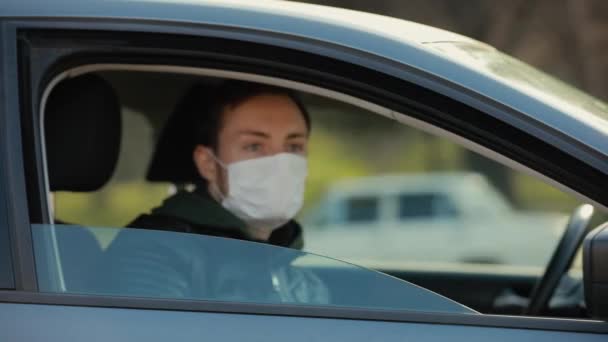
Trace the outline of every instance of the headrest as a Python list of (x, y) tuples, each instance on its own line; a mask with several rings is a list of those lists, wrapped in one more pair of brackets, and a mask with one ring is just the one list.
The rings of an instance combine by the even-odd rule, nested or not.
[(201, 180), (201, 178), (193, 162), (193, 151), (196, 144), (195, 139), (196, 130), (194, 126), (196, 119), (195, 115), (202, 115), (206, 108), (200, 108), (202, 104), (206, 103), (205, 97), (209, 96), (213, 88), (209, 85), (197, 84), (189, 89), (185, 96), (180, 100), (172, 114), (165, 125), (160, 136), (150, 164), (148, 169), (147, 180), (158, 182), (169, 182), (177, 184), (193, 183)]
[(92, 74), (88, 74), (60, 82), (52, 91), (48, 99), (45, 112), (44, 125), (46, 152), (50, 186), (50, 191), (73, 191), (84, 192), (98, 190), (110, 179), (115, 168), (119, 153), (121, 130), (120, 103), (114, 89), (101, 77)]

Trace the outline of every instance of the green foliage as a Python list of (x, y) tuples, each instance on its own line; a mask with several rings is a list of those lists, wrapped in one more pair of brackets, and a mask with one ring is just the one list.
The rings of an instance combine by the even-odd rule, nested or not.
[(323, 129), (321, 128), (315, 130), (310, 141), (309, 152), (309, 174), (307, 184), (305, 203), (308, 207), (320, 199), (332, 182), (340, 179), (365, 176), (372, 173), (370, 166), (360, 159), (359, 155), (345, 144), (340, 142)]
[(99, 227), (121, 227), (126, 225), (138, 215), (147, 212), (154, 207), (159, 205), (168, 194), (169, 185), (152, 184), (139, 181), (129, 182), (112, 182), (101, 190), (93, 193), (82, 193), (60, 192), (55, 195), (56, 215), (61, 221)]

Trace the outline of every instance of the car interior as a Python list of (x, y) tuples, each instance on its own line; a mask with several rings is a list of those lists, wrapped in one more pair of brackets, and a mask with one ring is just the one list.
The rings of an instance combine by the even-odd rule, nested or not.
[[(135, 175), (149, 184), (160, 183), (166, 190), (166, 196), (177, 189), (186, 189), (199, 177), (191, 162), (191, 118), (186, 117), (181, 109), (185, 104), (179, 100), (195, 88), (209, 87), (221, 82), (221, 78), (187, 74), (114, 70), (101, 70), (60, 81), (50, 92), (44, 109), (44, 136), (49, 193), (55, 194), (65, 192), (92, 195), (109, 184), (121, 162), (128, 163), (130, 157), (121, 155), (124, 151), (125, 124), (136, 126), (137, 122), (125, 122), (125, 109), (137, 112), (151, 126), (150, 140), (142, 139), (138, 147), (146, 145), (147, 165), (139, 165)], [(550, 264), (560, 263), (549, 277), (560, 284), (551, 290), (552, 294), (543, 293), (545, 306), (528, 312), (529, 299), (537, 289), (542, 273), (495, 267), (489, 263), (455, 269), (436, 267), (378, 267), (377, 270), (438, 293), (481, 313), (518, 315), (523, 314), (586, 318), (581, 276), (569, 271), (574, 258), (589, 223), (588, 220), (578, 235), (560, 243), (569, 243), (568, 256), (563, 260), (557, 260), (555, 254)], [(63, 272), (67, 288), (76, 291), (84, 286), (85, 274), (95, 273), (95, 261), (102, 256), (109, 242), (87, 230), (79, 230), (79, 241), (86, 241), (86, 254), (75, 254), (73, 250), (58, 245), (64, 265)], [(88, 226), (89, 222), (78, 222), (56, 214), (62, 212), (62, 202), (56, 198), (52, 215), (56, 224)], [(337, 271), (319, 267), (318, 274), (321, 279), (336, 277)], [(303, 95), (307, 102), (323, 101), (316, 96)], [(134, 212), (143, 212), (151, 208), (134, 208)], [(353, 277), (352, 282), (361, 281)]]
[[(85, 193), (94, 191), (104, 186), (111, 176), (117, 163), (120, 143), (121, 125), (120, 103), (116, 93), (109, 83), (97, 75), (90, 74), (57, 85), (48, 100), (44, 118), (46, 155), (50, 192), (65, 191)], [(78, 230), (76, 234), (62, 237), (57, 241), (67, 243), (69, 238), (77, 238), (80, 243), (85, 242), (88, 246), (83, 249), (86, 254), (75, 254), (72, 249), (59, 246), (65, 266), (64, 275), (68, 287), (81, 288), (86, 277), (81, 276), (102, 254), (101, 246), (93, 234), (85, 230)], [(58, 224), (68, 224), (59, 220), (54, 221)]]

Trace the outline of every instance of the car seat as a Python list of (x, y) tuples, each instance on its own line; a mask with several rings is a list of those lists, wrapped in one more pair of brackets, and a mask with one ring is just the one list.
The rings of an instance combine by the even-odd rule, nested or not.
[[(87, 74), (60, 82), (52, 91), (47, 102), (44, 119), (46, 153), (50, 191), (92, 192), (99, 189), (111, 178), (118, 159), (121, 135), (121, 117), (119, 100), (112, 86), (101, 77), (93, 74)], [(58, 226), (56, 232), (58, 247), (66, 289), (70, 292), (77, 292), (85, 288), (92, 265), (96, 263), (102, 252), (100, 244), (90, 230), (83, 227), (78, 228)], [(56, 220), (57, 225), (62, 222)]]
[[(99, 266), (101, 272), (97, 280), (96, 293), (111, 295), (133, 295), (151, 297), (176, 298), (188, 298), (199, 297), (205, 288), (204, 279), (192, 280), (192, 274), (204, 274), (205, 262), (204, 252), (188, 235), (163, 231), (136, 229), (125, 229), (118, 234), (106, 251), (103, 259)], [(171, 114), (161, 133), (148, 169), (147, 180), (155, 182), (169, 182), (179, 186), (193, 182), (199, 177), (192, 161), (192, 151), (195, 145), (195, 132), (193, 123), (196, 115), (203, 112), (205, 108), (199, 108), (202, 96), (208, 96), (208, 87), (204, 85), (195, 85), (189, 89)]]

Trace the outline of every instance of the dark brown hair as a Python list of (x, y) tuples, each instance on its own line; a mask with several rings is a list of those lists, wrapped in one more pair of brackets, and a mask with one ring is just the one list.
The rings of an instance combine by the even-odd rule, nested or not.
[(218, 86), (210, 89), (206, 87), (208, 94), (188, 94), (194, 98), (187, 111), (198, 112), (195, 116), (195, 143), (210, 147), (215, 150), (217, 150), (219, 132), (222, 126), (222, 116), (226, 108), (235, 107), (241, 104), (251, 98), (260, 95), (281, 95), (286, 96), (294, 102), (302, 114), (306, 124), (309, 133), (311, 128), (310, 116), (302, 102), (295, 92), (289, 89), (262, 84), (249, 82), (231, 80), (225, 82)]

